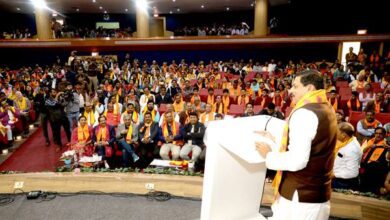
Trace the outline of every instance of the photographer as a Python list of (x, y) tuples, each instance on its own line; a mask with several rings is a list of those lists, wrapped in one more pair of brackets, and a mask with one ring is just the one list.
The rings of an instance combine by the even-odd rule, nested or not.
[(68, 84), (65, 91), (64, 92), (60, 92), (60, 100), (63, 105), (65, 108), (66, 115), (68, 119), (70, 124), (70, 128), (73, 128), (73, 121), (77, 122), (78, 120), (79, 115), (80, 111), (80, 108), (79, 103), (80, 105), (79, 95), (74, 91), (73, 90), (73, 86), (70, 84)]
[(49, 119), (50, 123), (52, 129), (54, 142), (57, 148), (56, 150), (58, 151), (62, 148), (61, 135), (61, 125), (63, 126), (67, 136), (68, 142), (70, 142), (71, 138), (71, 133), (68, 119), (65, 117), (64, 106), (59, 100), (60, 100), (60, 96), (64, 95), (63, 94), (62, 92), (58, 93), (55, 89), (51, 89), (50, 94), (50, 95), (45, 101), (45, 106), (49, 115)]

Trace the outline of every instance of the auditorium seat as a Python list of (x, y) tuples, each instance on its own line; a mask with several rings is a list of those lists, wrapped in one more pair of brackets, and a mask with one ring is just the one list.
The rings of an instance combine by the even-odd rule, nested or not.
[(348, 81), (336, 81), (336, 88), (347, 87), (349, 87), (349, 85)]
[[(361, 112), (351, 111), (349, 115), (349, 123), (351, 123), (356, 129), (357, 125), (357, 124), (360, 120), (365, 118), (365, 112)], [(383, 125), (390, 122), (390, 113), (377, 113), (375, 116), (376, 120), (380, 121), (382, 124)]]
[(349, 96), (349, 98), (352, 94), (352, 89), (349, 87), (341, 87), (339, 90), (338, 94), (342, 97), (343, 96)]
[(223, 94), (223, 89), (215, 89), (214, 91), (214, 95), (217, 96), (222, 96)]
[(262, 110), (262, 106), (260, 105), (254, 105), (253, 107), (255, 114), (257, 114)]
[(205, 88), (204, 88), (200, 90), (199, 93), (199, 94), (201, 98), (202, 103), (203, 102), (207, 102), (208, 90)]
[(233, 104), (231, 104), (228, 111), (228, 115), (237, 116), (243, 115), (245, 110), (245, 107), (241, 105)]

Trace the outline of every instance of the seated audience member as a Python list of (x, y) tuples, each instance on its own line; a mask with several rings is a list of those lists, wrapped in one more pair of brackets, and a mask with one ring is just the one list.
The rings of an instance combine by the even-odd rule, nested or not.
[(242, 116), (242, 117), (246, 117), (255, 116), (256, 115), (254, 111), (253, 105), (250, 103), (246, 104), (246, 106), (245, 112)]
[(258, 114), (261, 115), (268, 115), (276, 118), (284, 120), (284, 116), (280, 111), (276, 110), (276, 108), (275, 104), (271, 102), (272, 103), (269, 103), (266, 109), (261, 110)]
[(156, 103), (159, 107), (162, 104), (168, 104), (173, 102), (172, 99), (172, 97), (168, 94), (167, 93), (166, 88), (167, 87), (164, 86), (160, 87), (159, 95), (158, 93), (155, 98), (156, 99)]
[(98, 97), (94, 97), (92, 102), (93, 106), (92, 107), (96, 113), (97, 112), (100, 115), (104, 113), (105, 108), (104, 104), (100, 103), (99, 99)]
[(201, 98), (199, 97), (193, 97), (194, 102), (193, 104), (198, 112), (199, 112), (203, 109), (205, 109), (206, 104), (203, 102), (201, 102)]
[(144, 121), (140, 123), (138, 127), (139, 137), (139, 152), (141, 157), (141, 161), (140, 165), (142, 169), (146, 167), (152, 162), (154, 158), (158, 158), (159, 156), (159, 150), (160, 150), (157, 146), (159, 127), (158, 123), (154, 122), (152, 119), (152, 114), (149, 112), (145, 112), (144, 117)]
[(355, 131), (353, 126), (349, 123), (345, 122), (341, 122), (338, 125), (339, 134), (338, 132), (338, 140), (336, 144), (335, 153), (335, 158), (333, 171), (334, 177), (332, 180), (332, 188), (347, 189), (357, 190), (359, 185), (359, 181), (358, 179), (360, 164), (362, 153), (359, 142), (357, 140), (354, 136)]
[(222, 100), (223, 103), (225, 108), (224, 111), (225, 112), (227, 112), (224, 114), (227, 114), (228, 110), (230, 106), (231, 100), (230, 101), (229, 90), (227, 89), (223, 89), (223, 93)]
[(95, 127), (97, 124), (98, 126), (98, 121), (99, 113), (94, 110), (93, 105), (89, 102), (85, 102), (84, 107), (84, 112), (80, 114), (80, 116), (84, 116), (87, 120), (87, 122), (88, 126)]
[(214, 119), (215, 114), (212, 110), (212, 105), (210, 104), (206, 104), (206, 108), (204, 113), (200, 114), (200, 122), (206, 126), (206, 128), (209, 121), (213, 121)]
[(149, 87), (145, 87), (144, 89), (144, 93), (145, 94), (141, 95), (139, 103), (140, 103), (140, 108), (143, 109), (144, 109), (144, 108), (150, 100), (152, 100), (154, 104), (155, 100), (155, 96), (154, 95), (150, 93), (150, 91)]
[(330, 93), (330, 97), (328, 99), (329, 102), (332, 106), (335, 112), (340, 108), (339, 103), (339, 98), (337, 93), (336, 90), (331, 90)]
[(348, 110), (349, 112), (354, 111), (360, 111), (362, 110), (362, 106), (358, 98), (359, 94), (358, 92), (354, 91), (353, 90), (351, 97), (348, 101), (347, 104)]
[(122, 105), (119, 100), (118, 95), (116, 95), (112, 94), (108, 100), (108, 102), (106, 106), (106, 109), (108, 109), (108, 105), (111, 103), (113, 107), (113, 111), (115, 114), (116, 115), (120, 115), (122, 112)]
[(386, 159), (386, 155), (388, 152), (389, 146), (385, 143), (386, 131), (383, 127), (377, 127), (375, 130), (375, 137), (362, 144), (363, 154), (361, 162), (360, 176), (361, 192), (368, 192), (379, 193), (380, 188), (382, 187), (388, 172), (388, 163)]
[(14, 107), (10, 107), (8, 103), (9, 102), (4, 101), (1, 103), (0, 114), (0, 120), (5, 128), (7, 128), (7, 137), (8, 141), (12, 143), (13, 139), (12, 133), (12, 129), (17, 121), (18, 112), (16, 111)]
[(378, 113), (387, 113), (388, 103), (385, 102), (384, 97), (382, 92), (377, 92), (375, 96), (375, 100), (373, 104), (374, 104), (375, 108), (375, 112)]
[(7, 136), (8, 130), (8, 128), (3, 125), (1, 121), (0, 122), (0, 150), (2, 150), (10, 147), (9, 144)]
[(107, 110), (105, 111), (103, 115), (105, 116), (107, 121), (106, 121), (108, 125), (115, 127), (117, 127), (119, 125), (120, 121), (120, 114), (119, 112), (115, 112), (114, 107), (114, 106), (110, 101), (107, 106)]
[(143, 116), (145, 112), (151, 112), (152, 116), (152, 120), (155, 122), (159, 122), (160, 120), (160, 115), (158, 111), (157, 110), (157, 106), (155, 106), (153, 101), (151, 100), (149, 100), (147, 104), (142, 110), (140, 115), (140, 119), (141, 123), (143, 120)]
[(100, 157), (101, 155), (104, 161), (107, 158), (112, 156), (113, 149), (113, 145), (115, 140), (115, 131), (114, 127), (107, 124), (106, 121), (106, 117), (101, 115), (98, 119), (99, 125), (95, 127), (94, 128), (93, 137), (92, 141), (94, 146), (95, 146), (95, 153), (96, 151)]
[(94, 152), (94, 148), (92, 143), (93, 129), (92, 127), (88, 125), (87, 120), (87, 118), (83, 115), (79, 117), (78, 122), (78, 127), (74, 128), (72, 132), (71, 144), (70, 148), (75, 151), (81, 156), (92, 156), (93, 152)]
[(367, 105), (370, 101), (374, 101), (375, 99), (375, 93), (373, 93), (372, 89), (370, 84), (366, 84), (364, 88), (364, 91), (359, 94), (359, 101), (361, 102), (363, 110), (365, 109)]
[(344, 115), (343, 111), (341, 110), (337, 110), (335, 114), (336, 114), (337, 123), (339, 124), (346, 121)]
[[(269, 97), (268, 92), (270, 90), (266, 89), (262, 89), (261, 96), (257, 97), (255, 101), (254, 105), (260, 105), (263, 109), (267, 107), (270, 102), (272, 102), (272, 99)], [(260, 93), (260, 90), (259, 91)]]
[(26, 135), (29, 133), (29, 128), (28, 124), (29, 120), (29, 114), (31, 106), (30, 101), (25, 97), (23, 95), (20, 91), (18, 91), (15, 93), (16, 97), (14, 101), (14, 106), (17, 111), (18, 109), (19, 115), (19, 117), (22, 123), (22, 125), (24, 130), (23, 134)]
[(116, 136), (119, 147), (122, 149), (123, 163), (125, 167), (129, 167), (130, 165), (130, 155), (131, 157), (133, 162), (137, 162), (139, 158), (134, 149), (134, 145), (137, 144), (138, 138), (138, 130), (136, 124), (132, 122), (131, 115), (126, 115), (123, 117), (124, 123), (119, 124), (118, 128), (117, 129)]
[(132, 121), (132, 123), (139, 124), (140, 118), (140, 116), (137, 111), (136, 113), (135, 107), (133, 102), (130, 102), (127, 104), (126, 111), (121, 114), (121, 116), (120, 123), (124, 124), (124, 117), (127, 115), (129, 115)]
[(282, 95), (280, 90), (278, 89), (277, 89), (274, 94), (272, 99), (272, 103), (274, 103), (276, 107), (279, 107), (277, 108), (281, 109), (283, 105), (283, 99), (284, 99)]
[(242, 95), (238, 96), (237, 100), (237, 104), (240, 105), (245, 106), (249, 103), (250, 103), (251, 100), (249, 95), (248, 95), (246, 90), (245, 89), (241, 89), (241, 93), (240, 94)]
[(160, 155), (163, 160), (168, 160), (170, 159), (169, 155), (170, 151), (172, 155), (172, 160), (178, 160), (180, 155), (180, 147), (183, 143), (183, 128), (180, 126), (181, 125), (173, 120), (173, 115), (170, 111), (165, 114), (165, 121), (162, 125), (159, 130), (159, 139), (162, 143), (162, 145), (160, 151)]
[(182, 97), (180, 93), (179, 93), (175, 95), (175, 99), (173, 104), (173, 108), (176, 113), (180, 113), (180, 112), (184, 111), (185, 107), (185, 103), (182, 99)]
[(208, 93), (207, 100), (206, 104), (210, 104), (212, 106), (214, 105), (215, 101), (214, 89), (212, 88), (208, 88)]
[(361, 119), (357, 124), (357, 137), (360, 143), (363, 143), (364, 140), (371, 139), (374, 135), (375, 128), (379, 127), (383, 126), (382, 125), (379, 121), (375, 119), (375, 111), (373, 110), (367, 110), (365, 114), (365, 119)]
[(214, 119), (217, 121), (218, 120), (223, 120), (224, 118), (222, 114), (216, 114)]
[(217, 97), (216, 95), (216, 102), (214, 104), (213, 109), (215, 113), (224, 114), (224, 115), (227, 114), (227, 107), (226, 109), (222, 100), (222, 97), (218, 95)]
[(349, 86), (350, 88), (351, 86), (352, 91), (357, 91), (359, 89), (364, 89), (365, 87), (365, 86), (369, 83), (365, 81), (364, 76), (365, 75), (358, 75), (358, 78), (350, 83)]
[(205, 132), (205, 126), (201, 123), (198, 120), (198, 116), (195, 112), (191, 112), (190, 114), (189, 112), (189, 123), (185, 125), (184, 130), (184, 139), (185, 143), (180, 152), (180, 157), (184, 160), (190, 160), (190, 159), (188, 155), (191, 151), (192, 153), (191, 161), (195, 162), (196, 163), (204, 147), (203, 139)]

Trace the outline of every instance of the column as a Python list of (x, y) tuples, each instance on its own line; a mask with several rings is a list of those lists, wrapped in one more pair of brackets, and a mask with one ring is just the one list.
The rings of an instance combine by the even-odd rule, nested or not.
[(136, 8), (136, 30), (137, 28), (136, 34), (138, 38), (145, 38), (149, 37), (149, 18), (146, 8), (145, 10), (138, 8)]
[(255, 17), (254, 26), (254, 35), (265, 36), (267, 35), (268, 31), (268, 0), (256, 0), (255, 9), (255, 14), (254, 19)]
[(35, 19), (36, 23), (37, 35), (40, 40), (44, 40), (53, 38), (53, 36), (51, 28), (50, 14), (48, 10), (44, 8), (35, 7)]

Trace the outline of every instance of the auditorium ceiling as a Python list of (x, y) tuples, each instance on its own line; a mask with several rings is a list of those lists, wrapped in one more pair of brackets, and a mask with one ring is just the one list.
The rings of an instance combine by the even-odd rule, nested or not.
[[(180, 13), (203, 12), (235, 11), (240, 10), (249, 10), (254, 7), (255, 0), (148, 0), (149, 5), (149, 9), (151, 13), (157, 12), (159, 14), (175, 14)], [(52, 9), (61, 13), (134, 13), (135, 7), (135, 0), (46, 0), (48, 6)], [(33, 8), (30, 0), (0, 0), (0, 10), (9, 12), (20, 13), (32, 13), (34, 9)], [(290, 2), (290, 0), (269, 0), (271, 6), (286, 4)]]

